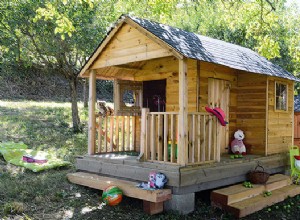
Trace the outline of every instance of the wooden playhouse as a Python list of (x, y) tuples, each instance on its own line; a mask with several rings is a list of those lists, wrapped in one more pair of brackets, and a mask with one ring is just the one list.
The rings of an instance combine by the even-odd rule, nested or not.
[[(181, 207), (183, 214), (194, 210), (194, 192), (233, 184), (245, 180), (247, 172), (255, 167), (258, 160), (270, 174), (284, 172), (287, 167), (287, 151), (293, 143), (294, 134), (293, 119), (293, 96), (294, 82), (299, 80), (291, 74), (249, 49), (154, 22), (129, 16), (121, 16), (81, 70), (80, 76), (89, 78), (89, 107), (88, 154), (78, 158), (76, 166), (79, 172), (68, 176), (71, 181), (79, 184), (101, 189), (114, 181), (126, 181), (121, 184), (127, 195), (145, 200), (144, 210), (162, 210), (162, 202), (171, 198), (166, 206), (172, 209)], [(95, 84), (97, 79), (114, 80), (114, 116), (101, 117), (96, 107), (96, 88)], [(169, 191), (161, 191), (155, 195), (143, 195), (130, 185), (130, 182), (147, 182), (149, 172), (153, 170), (163, 172), (168, 178), (167, 187)], [(229, 159), (228, 148), (234, 133), (238, 128), (245, 132), (245, 142), (250, 145), (247, 156), (241, 159)], [(206, 106), (213, 108), (218, 107), (224, 110), (228, 122), (227, 126), (221, 126), (216, 117), (204, 111)], [(98, 181), (102, 181), (101, 187)]]

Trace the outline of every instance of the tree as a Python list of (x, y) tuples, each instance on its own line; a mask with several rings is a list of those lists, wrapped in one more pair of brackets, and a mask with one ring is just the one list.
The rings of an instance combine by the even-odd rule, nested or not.
[(181, 27), (187, 30), (230, 42), (250, 48), (295, 74), (300, 71), (298, 61), (300, 44), (299, 35), (300, 25), (299, 21), (300, 15), (299, 7), (295, 5), (286, 6), (286, 0), (251, 0), (247, 1), (233, 0), (182, 0), (173, 16), (172, 25)]
[(6, 34), (1, 37), (1, 50), (10, 60), (29, 65), (33, 65), (44, 69), (53, 70), (61, 74), (68, 80), (71, 92), (72, 118), (74, 132), (80, 131), (80, 120), (78, 112), (77, 99), (78, 76), (80, 68), (84, 65), (86, 58), (90, 55), (106, 32), (106, 28), (111, 21), (115, 19), (110, 10), (113, 9), (111, 1), (101, 2), (103, 1), (81, 0), (70, 0), (58, 1), (54, 0), (48, 1), (32, 1), (28, 0), (20, 1), (17, 0), (13, 1), (1, 1), (1, 8), (0, 31)]
[(78, 74), (80, 69), (106, 34), (106, 28), (123, 13), (157, 21), (190, 31), (230, 42), (250, 48), (280, 65), (294, 74), (300, 72), (300, 14), (298, 5), (285, 6), (286, 0), (160, 0), (43, 0), (36, 1), (26, 0), (1, 0), (0, 5), (0, 63), (6, 63), (10, 62), (25, 65), (33, 65), (39, 68), (56, 71), (64, 76), (69, 82), (71, 93), (73, 127), (75, 132), (80, 130), (80, 120), (78, 116), (77, 97)]

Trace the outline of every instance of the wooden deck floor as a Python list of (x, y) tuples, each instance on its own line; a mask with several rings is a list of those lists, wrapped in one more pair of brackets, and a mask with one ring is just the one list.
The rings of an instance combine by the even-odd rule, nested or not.
[(78, 170), (94, 173), (101, 175), (143, 182), (147, 182), (150, 171), (155, 171), (164, 173), (168, 178), (168, 187), (172, 189), (172, 194), (183, 194), (221, 187), (237, 183), (246, 180), (246, 174), (256, 166), (258, 161), (264, 166), (265, 170), (271, 174), (276, 173), (283, 173), (288, 169), (287, 164), (287, 155), (283, 154), (272, 155), (266, 157), (255, 155), (248, 155), (240, 159), (230, 159), (229, 155), (223, 155), (221, 158), (221, 162), (201, 165), (187, 166), (172, 165), (168, 164), (151, 162), (141, 162), (137, 160), (137, 156), (132, 156), (116, 154), (107, 154), (105, 155), (101, 155), (85, 156), (78, 158), (76, 166)]

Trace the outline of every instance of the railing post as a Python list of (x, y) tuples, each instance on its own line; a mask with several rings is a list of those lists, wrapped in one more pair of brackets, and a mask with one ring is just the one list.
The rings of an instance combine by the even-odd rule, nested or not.
[(220, 132), (221, 126), (219, 125), (217, 120), (216, 119), (215, 117), (215, 121), (214, 121), (216, 129), (215, 134), (216, 132), (216, 144), (215, 142), (216, 147), (215, 145), (216, 151), (216, 161), (219, 162), (220, 162), (220, 155), (221, 157), (220, 153), (221, 155), (220, 150), (221, 152), (220, 145)]
[(96, 142), (95, 138), (95, 134), (96, 130), (95, 131), (96, 126), (95, 125), (96, 121), (95, 112), (96, 92), (96, 72), (95, 70), (91, 70), (90, 74), (89, 83), (89, 112), (88, 131), (88, 153), (89, 155), (93, 155), (95, 152), (95, 142)]
[(147, 151), (148, 153), (147, 146), (147, 114), (149, 111), (149, 109), (147, 108), (142, 108), (141, 113), (141, 139), (140, 143), (141, 145), (140, 150), (140, 154), (138, 158), (139, 159), (141, 160), (143, 156), (143, 160), (148, 159), (149, 154), (148, 156)]

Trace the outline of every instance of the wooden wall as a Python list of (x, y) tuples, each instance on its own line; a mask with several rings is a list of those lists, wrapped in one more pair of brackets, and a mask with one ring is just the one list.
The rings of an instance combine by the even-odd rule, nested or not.
[(251, 153), (256, 154), (265, 154), (266, 141), (266, 118), (267, 82), (267, 78), (265, 75), (255, 74), (250, 73), (241, 71), (238, 75), (237, 86), (237, 98), (236, 119), (237, 123), (236, 128), (244, 131), (245, 135), (244, 143), (251, 145)]
[[(289, 148), (293, 143), (293, 127), (294, 111), (293, 113), (294, 105), (294, 89), (293, 82), (288, 80), (281, 79), (273, 77), (269, 77), (268, 80), (269, 93), (268, 94), (268, 112), (267, 129), (268, 127), (267, 134), (267, 154), (272, 154), (276, 153), (287, 152)], [(285, 112), (281, 111), (275, 111), (274, 105), (275, 103), (275, 81), (284, 83), (288, 85), (288, 111)]]
[(300, 147), (300, 112), (295, 112), (294, 115), (294, 145), (296, 145)]
[[(292, 143), (293, 130), (292, 126), (293, 90), (293, 83), (287, 79), (282, 81), (289, 84), (289, 93), (289, 107), (288, 112), (280, 113), (274, 111), (274, 104), (275, 78), (271, 78), (265, 75), (256, 74), (242, 71), (239, 71), (219, 65), (204, 62), (200, 62), (198, 73), (197, 72), (197, 61), (193, 60), (188, 60), (188, 83), (189, 87), (188, 102), (188, 111), (192, 112), (197, 110), (197, 92), (199, 92), (199, 111), (204, 112), (204, 107), (208, 105), (208, 78), (213, 78), (227, 80), (231, 83), (230, 92), (229, 115), (227, 119), (229, 122), (229, 140), (233, 140), (233, 134), (238, 129), (245, 131), (245, 143), (251, 146), (251, 153), (254, 154), (264, 155), (285, 152)], [(167, 98), (166, 111), (178, 111), (178, 76), (175, 74), (167, 78), (167, 85), (166, 96)], [(230, 144), (221, 144), (221, 152), (225, 154), (224, 148)], [(199, 91), (197, 89), (197, 79), (198, 75), (200, 86)]]
[(96, 69), (111, 66), (123, 64), (157, 58), (169, 56), (173, 55), (170, 50), (164, 48), (160, 45), (155, 42), (147, 36), (146, 36), (133, 27), (128, 24), (123, 24), (120, 28), (116, 34), (112, 37), (110, 41), (106, 46), (101, 53), (94, 62), (90, 69)]
[[(229, 141), (236, 129), (236, 101), (237, 93), (236, 95), (237, 77), (237, 71), (233, 69), (223, 66), (215, 64), (204, 62), (199, 62), (197, 65), (197, 61), (189, 59), (188, 62), (188, 112), (197, 112), (197, 98), (199, 101), (199, 112), (205, 112), (205, 107), (208, 106), (208, 78), (212, 78), (221, 79), (229, 81), (231, 85), (230, 92), (230, 96), (229, 109), (230, 113), (225, 120), (229, 121)], [(178, 88), (179, 90), (178, 74), (167, 78), (166, 101), (166, 111), (179, 111), (178, 100)], [(227, 148), (230, 143), (221, 143), (221, 153), (227, 153)], [(200, 86), (198, 91), (197, 89), (197, 82)]]

